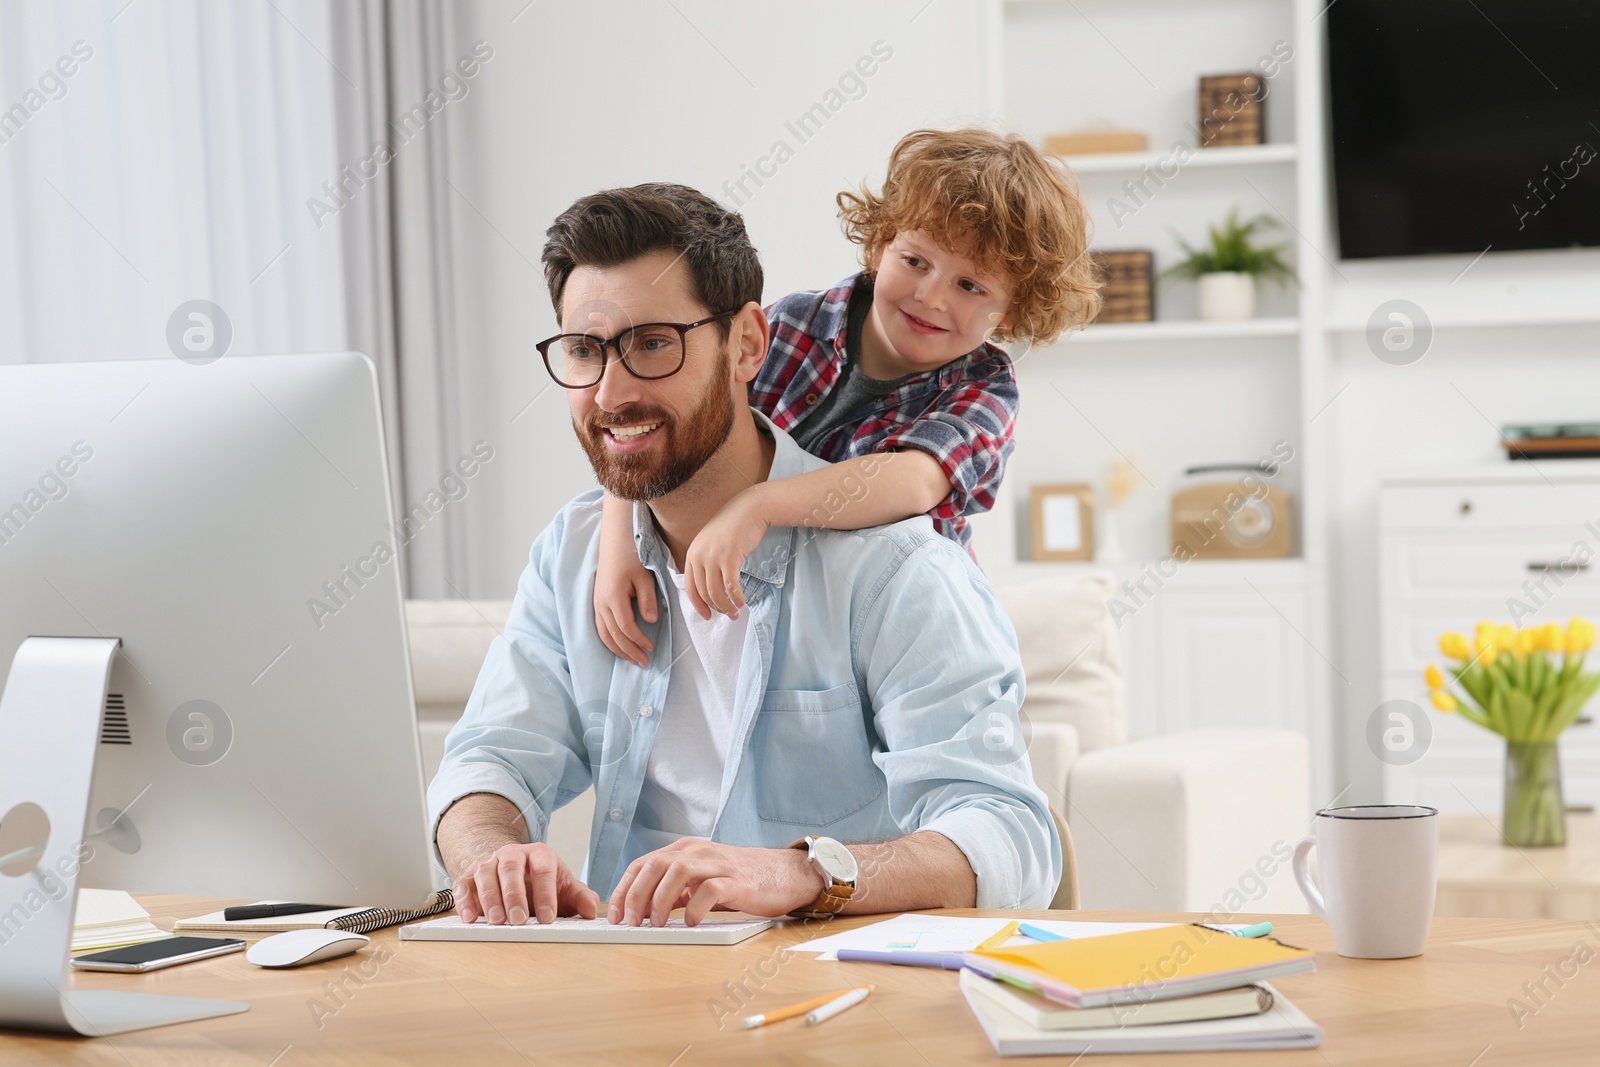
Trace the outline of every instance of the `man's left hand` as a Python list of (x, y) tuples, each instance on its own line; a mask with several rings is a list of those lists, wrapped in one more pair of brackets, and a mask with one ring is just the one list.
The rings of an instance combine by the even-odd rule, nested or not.
[(802, 850), (737, 847), (697, 838), (684, 838), (639, 858), (628, 867), (609, 898), (608, 919), (614, 923), (665, 925), (674, 909), (683, 907), (685, 924), (695, 926), (713, 910), (728, 910), (763, 916), (781, 916), (812, 903), (822, 891), (821, 875), (811, 867), (806, 853)]
[(730, 501), (706, 523), (691, 543), (685, 557), (686, 591), (699, 614), (709, 621), (713, 610), (733, 618), (746, 606), (740, 579), (740, 569), (745, 559), (759, 544), (768, 529), (768, 522), (757, 513), (754, 496), (747, 490)]

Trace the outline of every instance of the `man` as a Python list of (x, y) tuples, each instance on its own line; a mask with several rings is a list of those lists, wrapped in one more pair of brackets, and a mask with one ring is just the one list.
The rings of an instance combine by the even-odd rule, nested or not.
[[(747, 388), (768, 350), (760, 264), (739, 217), (685, 186), (647, 185), (586, 196), (556, 219), (542, 257), (562, 334), (538, 345), (550, 375), (566, 388), (573, 425), (603, 488), (633, 504), (638, 555), (666, 592), (649, 665), (640, 668), (606, 651), (595, 629), (591, 596), (602, 509), (599, 489), (576, 498), (535, 541), (503, 638), (494, 644), (428, 795), (438, 853), (452, 880), (461, 917), (498, 923), (597, 915), (602, 893), (612, 922), (664, 924), (676, 907), (692, 925), (717, 908), (774, 916), (896, 911), (933, 907), (1045, 907), (1057, 887), (1062, 854), (1044, 796), (1033, 783), (1017, 718), (1024, 682), (1013, 631), (979, 570), (924, 517), (861, 531), (771, 528), (741, 569), (748, 607), (735, 618), (702, 619), (691, 607), (680, 568), (694, 535), (734, 494), (754, 483), (824, 467), (747, 404)], [(543, 841), (551, 812), (593, 785), (597, 798), (584, 884)]]

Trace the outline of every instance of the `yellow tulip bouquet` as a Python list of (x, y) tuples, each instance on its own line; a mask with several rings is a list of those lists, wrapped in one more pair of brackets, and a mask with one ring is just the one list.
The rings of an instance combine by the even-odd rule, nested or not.
[(1584, 673), (1585, 655), (1596, 641), (1596, 626), (1575, 615), (1565, 628), (1555, 623), (1519, 629), (1486, 621), (1479, 623), (1472, 641), (1459, 631), (1442, 634), (1439, 649), (1453, 663), (1447, 669), (1461, 695), (1451, 692), (1445, 673), (1431, 663), (1424, 672), (1434, 707), (1443, 712), (1456, 714), (1507, 739), (1504, 836), (1513, 845), (1560, 845), (1565, 843), (1564, 809), (1561, 798), (1557, 746), (1561, 732), (1575, 721), (1600, 687), (1600, 672)]

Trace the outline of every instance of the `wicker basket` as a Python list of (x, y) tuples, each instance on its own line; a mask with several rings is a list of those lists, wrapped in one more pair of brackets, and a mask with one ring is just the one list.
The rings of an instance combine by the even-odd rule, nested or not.
[(1100, 312), (1093, 321), (1097, 323), (1151, 322), (1154, 316), (1153, 253), (1148, 250), (1092, 251), (1090, 255), (1102, 284), (1100, 294), (1102, 302)]
[(1257, 145), (1265, 143), (1265, 104), (1267, 89), (1265, 80), (1256, 72), (1202, 76), (1199, 81), (1198, 105), (1199, 113), (1198, 142), (1200, 147)]

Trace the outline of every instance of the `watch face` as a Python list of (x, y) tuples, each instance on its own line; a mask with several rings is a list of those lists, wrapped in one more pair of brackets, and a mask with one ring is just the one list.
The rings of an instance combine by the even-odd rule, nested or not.
[(854, 884), (859, 873), (854, 857), (843, 844), (833, 838), (819, 837), (814, 839), (812, 854), (825, 872), (837, 881)]

